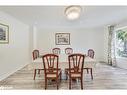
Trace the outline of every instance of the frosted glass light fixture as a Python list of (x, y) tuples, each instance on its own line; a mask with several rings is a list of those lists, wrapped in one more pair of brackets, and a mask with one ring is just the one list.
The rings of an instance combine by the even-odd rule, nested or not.
[(79, 18), (81, 11), (81, 7), (79, 6), (70, 6), (65, 9), (65, 13), (66, 17), (70, 20), (74, 20)]

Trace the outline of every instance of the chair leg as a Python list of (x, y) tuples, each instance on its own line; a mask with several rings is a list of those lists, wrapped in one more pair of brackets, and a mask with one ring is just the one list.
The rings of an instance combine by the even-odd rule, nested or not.
[(58, 77), (56, 80), (57, 89), (58, 91)]
[(87, 72), (88, 75), (89, 73), (89, 68), (86, 68)]
[(81, 89), (83, 89), (83, 78), (81, 76)]
[(68, 75), (66, 73), (66, 80), (68, 80)]
[(91, 79), (93, 80), (92, 68), (90, 69), (91, 73)]
[(45, 89), (47, 89), (47, 79), (45, 77)]
[(65, 70), (66, 77), (66, 81), (68, 78), (68, 74), (67, 76), (68, 72), (66, 71)]
[(36, 76), (36, 71), (37, 71), (35, 68), (34, 73), (34, 81)]
[(62, 73), (60, 71), (60, 83), (61, 81)]
[(69, 89), (71, 89), (71, 78), (69, 78)]
[(38, 69), (38, 74), (40, 74), (40, 69)]

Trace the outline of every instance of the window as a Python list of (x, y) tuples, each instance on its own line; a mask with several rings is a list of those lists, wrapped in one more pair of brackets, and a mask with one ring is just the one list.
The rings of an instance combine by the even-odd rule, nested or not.
[(120, 29), (116, 31), (116, 53), (117, 55), (115, 56), (120, 57), (127, 57), (127, 28), (122, 28), (124, 29)]

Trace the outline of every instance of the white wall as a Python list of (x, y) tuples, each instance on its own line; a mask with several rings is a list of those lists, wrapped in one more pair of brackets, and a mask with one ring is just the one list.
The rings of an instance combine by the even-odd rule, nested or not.
[(2, 12), (0, 12), (0, 23), (6, 24), (9, 25), (9, 44), (0, 44), (0, 80), (4, 78), (13, 73), (27, 64), (28, 64), (29, 60), (29, 27), (25, 24), (21, 23), (21, 22), (14, 18), (9, 15)]
[[(104, 47), (104, 33), (103, 28), (88, 29), (70, 28), (50, 28), (50, 25), (48, 29), (41, 29), (43, 28), (37, 30), (37, 46), (38, 48), (41, 52), (42, 53), (52, 52), (52, 48), (56, 47), (60, 47), (62, 50), (63, 53), (65, 51), (63, 50), (67, 47), (72, 47), (74, 50), (74, 52), (79, 52), (84, 53), (86, 54), (88, 49), (91, 48), (95, 50), (95, 56), (99, 61), (103, 61), (104, 59), (104, 55), (103, 57), (104, 53), (103, 51)], [(63, 33), (61, 32), (66, 33), (70, 33), (70, 41), (71, 45), (55, 45), (55, 33)]]

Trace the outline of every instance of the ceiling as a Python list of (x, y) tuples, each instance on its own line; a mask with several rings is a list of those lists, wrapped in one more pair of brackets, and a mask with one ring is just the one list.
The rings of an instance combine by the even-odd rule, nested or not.
[(50, 27), (69, 28), (73, 27), (80, 28), (89, 28), (98, 27), (106, 25), (113, 24), (120, 22), (127, 19), (127, 6), (81, 6), (82, 8), (82, 10), (80, 18), (76, 20), (71, 21), (66, 18), (64, 14), (65, 8), (68, 6), (0, 6), (0, 11), (2, 11), (9, 14), (14, 17), (18, 19), (24, 23), (31, 25), (35, 25), (39, 27)]

